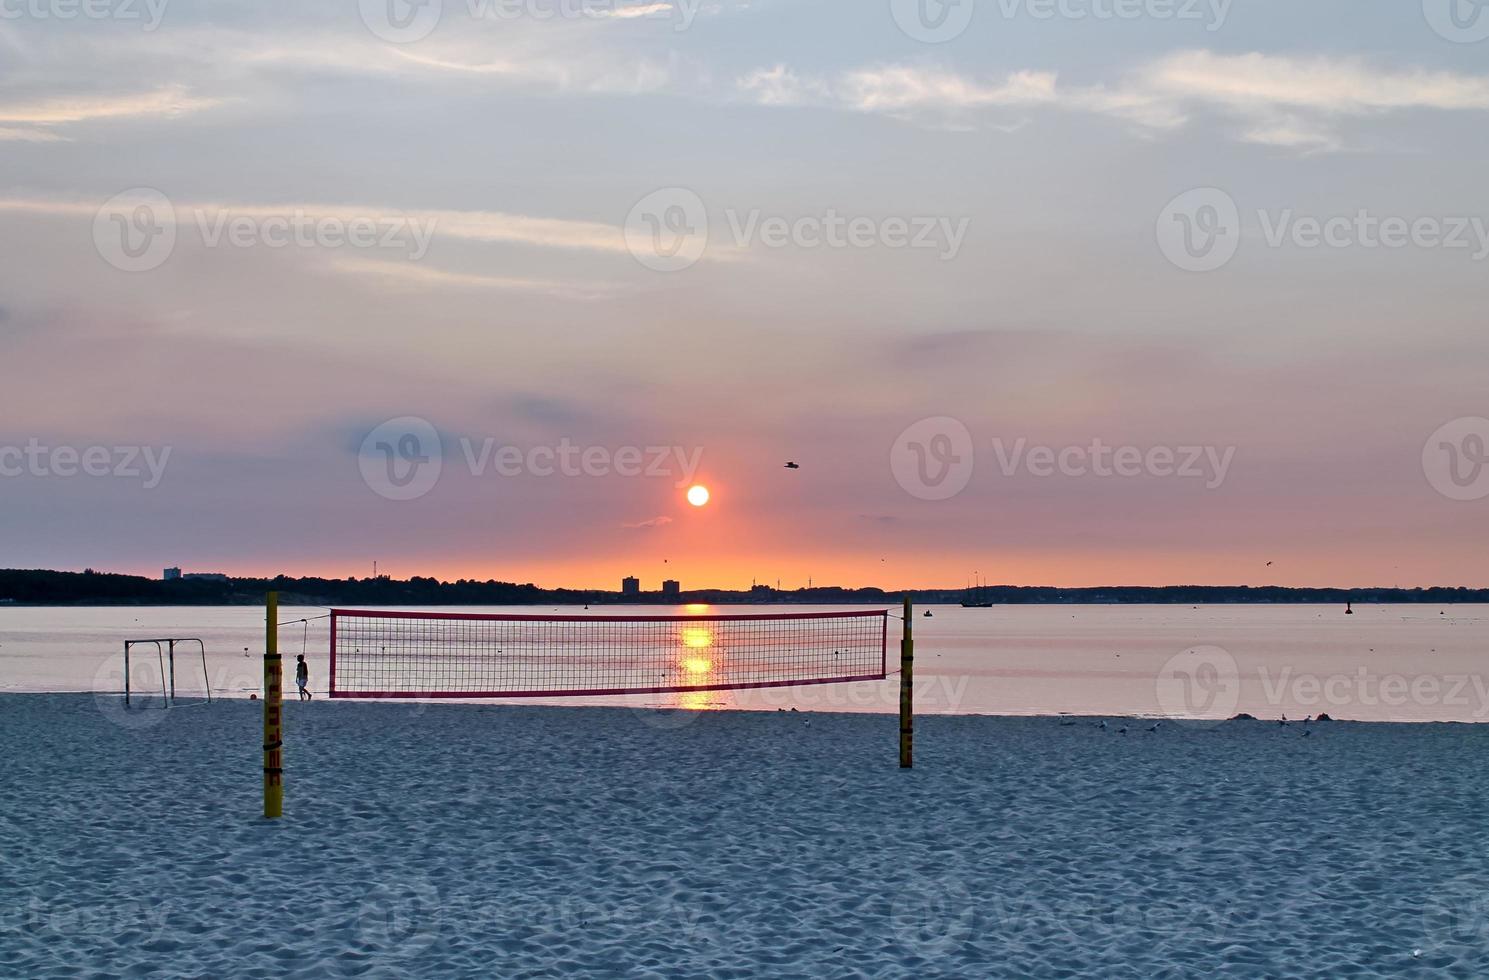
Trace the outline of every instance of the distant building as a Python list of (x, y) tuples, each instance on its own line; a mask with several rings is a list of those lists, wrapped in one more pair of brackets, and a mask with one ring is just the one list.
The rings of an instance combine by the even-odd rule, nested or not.
[(623, 596), (639, 596), (640, 592), (640, 583), (638, 578), (631, 576), (623, 578), (621, 592)]
[(178, 580), (183, 576), (180, 567), (170, 567), (163, 570), (163, 580), (167, 581)]
[(680, 583), (676, 580), (664, 580), (661, 587), (662, 591), (663, 599), (677, 601), (680, 597)]

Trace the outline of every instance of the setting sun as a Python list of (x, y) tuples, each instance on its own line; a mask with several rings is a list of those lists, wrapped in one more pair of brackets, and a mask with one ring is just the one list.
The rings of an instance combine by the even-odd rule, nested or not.
[(704, 486), (700, 485), (693, 485), (687, 492), (687, 499), (689, 503), (696, 507), (701, 507), (708, 503), (710, 496), (708, 489)]

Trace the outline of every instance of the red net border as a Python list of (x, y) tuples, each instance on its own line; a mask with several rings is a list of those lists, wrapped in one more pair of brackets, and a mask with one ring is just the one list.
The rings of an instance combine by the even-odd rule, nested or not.
[[(335, 699), (453, 699), (544, 698), (689, 693), (696, 692), (813, 686), (822, 684), (882, 680), (888, 677), (888, 609), (856, 611), (768, 614), (601, 616), (459, 613), (446, 613), (332, 608), (330, 612), (330, 634), (329, 697)], [(853, 618), (880, 618), (881, 634), (881, 663), (879, 673), (820, 678), (773, 681), (672, 686), (470, 692), (386, 691), (338, 691), (336, 686), (337, 624), (340, 618), (397, 618), (423, 620), (519, 622), (701, 622), (783, 621)]]

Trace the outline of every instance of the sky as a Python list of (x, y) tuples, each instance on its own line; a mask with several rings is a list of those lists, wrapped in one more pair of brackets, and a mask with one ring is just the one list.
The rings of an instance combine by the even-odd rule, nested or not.
[[(434, 575), (614, 589), (626, 574), (698, 587), (886, 586), (1187, 584), (1489, 587), (1482, 546), (1489, 523), (1489, 182), (1489, 10), (1478, 0), (1231, 0), (672, 0), (336, 0), (0, 0), (0, 565), (158, 573), (165, 566), (248, 575)], [(712, 491), (703, 508), (684, 499), (693, 483)]]

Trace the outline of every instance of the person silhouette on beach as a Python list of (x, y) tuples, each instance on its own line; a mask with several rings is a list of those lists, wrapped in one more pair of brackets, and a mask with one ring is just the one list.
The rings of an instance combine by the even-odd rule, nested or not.
[(296, 679), (300, 700), (310, 700), (312, 696), (308, 689), (308, 667), (303, 654), (297, 656)]

